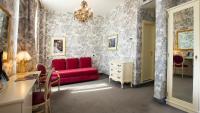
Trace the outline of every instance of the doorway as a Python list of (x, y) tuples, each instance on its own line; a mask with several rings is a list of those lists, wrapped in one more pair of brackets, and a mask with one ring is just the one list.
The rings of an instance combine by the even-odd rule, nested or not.
[(155, 68), (154, 70), (155, 60), (155, 23), (150, 21), (147, 21), (143, 20), (142, 23), (142, 49), (141, 64), (142, 62), (141, 67), (141, 83), (144, 83), (149, 82), (154, 80), (154, 72)]

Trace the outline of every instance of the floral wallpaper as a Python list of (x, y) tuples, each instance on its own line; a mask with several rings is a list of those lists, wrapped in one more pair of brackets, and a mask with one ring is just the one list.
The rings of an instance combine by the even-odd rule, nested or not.
[[(174, 45), (176, 45), (177, 41), (181, 42), (177, 39), (177, 35), (176, 37), (178, 31), (187, 30), (192, 30), (193, 28), (193, 8), (189, 8), (178, 12), (174, 14)], [(193, 40), (193, 38), (188, 38), (186, 37), (185, 39), (187, 38), (188, 40), (189, 41), (185, 40), (186, 42), (185, 41), (185, 46), (190, 46), (190, 48), (193, 48), (193, 44), (194, 43), (189, 43), (187, 42), (192, 42)], [(186, 55), (188, 51), (192, 51), (190, 50), (188, 50), (183, 52), (185, 52)], [(186, 45), (188, 44), (192, 44), (192, 45)], [(184, 33), (180, 33), (178, 34), (182, 34)], [(173, 47), (176, 48), (176, 47), (177, 46)]]
[[(137, 22), (138, 12), (140, 4), (140, 1), (138, 0), (126, 0), (125, 2), (114, 9), (113, 9), (105, 19), (103, 26), (103, 50), (102, 50), (100, 62), (104, 62), (100, 64), (100, 67), (103, 73), (109, 74), (109, 62), (113, 60), (123, 59), (127, 59), (132, 62), (134, 63), (134, 74), (133, 72), (134, 78), (134, 84), (136, 84), (140, 81), (138, 76), (136, 75), (140, 74), (136, 70), (138, 65), (136, 64), (137, 58), (136, 54), (138, 53), (137, 50), (137, 45), (138, 41), (137, 34)], [(112, 51), (108, 50), (107, 43), (108, 45), (108, 37), (114, 34), (118, 34), (118, 44), (117, 49), (116, 51)]]
[[(40, 58), (40, 62), (43, 63), (47, 64), (49, 66), (51, 65), (51, 61), (52, 59), (61, 58), (78, 57), (77, 58), (81, 57), (85, 57), (88, 56), (93, 58), (93, 66), (97, 67), (98, 69), (99, 65), (100, 58), (102, 39), (102, 30), (101, 26), (104, 18), (101, 16), (96, 16), (90, 21), (86, 23), (81, 23), (76, 20), (75, 21), (72, 13), (64, 12), (66, 13), (60, 12), (43, 10), (41, 14), (46, 16), (45, 20), (46, 19), (45, 28), (44, 28), (40, 30), (45, 30), (45, 36), (41, 36), (40, 38), (42, 39), (40, 43), (42, 45), (39, 45), (47, 51), (43, 52), (39, 52), (41, 53)], [(52, 56), (51, 53), (51, 38), (53, 38), (54, 37), (64, 37), (66, 40), (66, 46), (65, 51), (66, 49), (66, 54), (63, 56)], [(41, 19), (41, 21), (45, 21), (44, 19)], [(42, 60), (44, 59), (48, 59), (46, 61)], [(41, 57), (43, 56), (44, 58)]]

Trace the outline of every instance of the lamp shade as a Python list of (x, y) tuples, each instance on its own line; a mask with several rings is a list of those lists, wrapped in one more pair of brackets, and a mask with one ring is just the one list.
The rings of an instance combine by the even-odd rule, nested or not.
[(23, 60), (26, 61), (31, 60), (31, 58), (30, 54), (26, 51), (20, 51), (17, 55), (17, 61), (19, 62)]

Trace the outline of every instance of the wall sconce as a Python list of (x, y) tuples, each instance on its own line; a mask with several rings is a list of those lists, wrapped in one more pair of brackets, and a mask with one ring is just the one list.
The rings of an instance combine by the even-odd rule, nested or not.
[(31, 60), (31, 58), (30, 54), (26, 51), (20, 51), (17, 55), (17, 61), (19, 64), (19, 72), (21, 73), (25, 73), (26, 71), (27, 62), (30, 60)]

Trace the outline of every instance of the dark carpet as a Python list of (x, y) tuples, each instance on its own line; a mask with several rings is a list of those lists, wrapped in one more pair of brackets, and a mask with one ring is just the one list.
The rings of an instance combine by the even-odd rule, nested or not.
[(190, 76), (184, 76), (183, 79), (181, 75), (174, 75), (173, 78), (174, 76), (173, 81), (173, 94), (172, 92), (173, 97), (183, 100), (187, 102), (192, 103), (193, 97), (193, 78)]
[(108, 83), (108, 79), (107, 78), (103, 78), (103, 79), (95, 81), (68, 85), (60, 87), (62, 91), (53, 92), (52, 96), (51, 103), (53, 113), (186, 113), (166, 105), (162, 105), (158, 103), (153, 101), (153, 85), (147, 86), (140, 88), (130, 88), (128, 83), (123, 90), (120, 88), (120, 84), (115, 82), (111, 82), (111, 84)]

